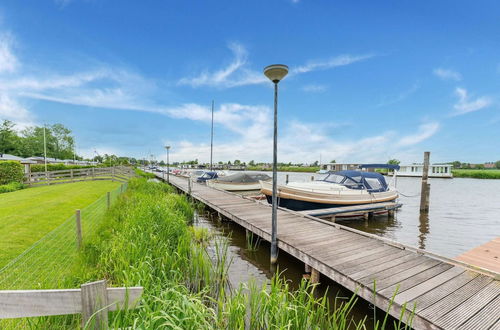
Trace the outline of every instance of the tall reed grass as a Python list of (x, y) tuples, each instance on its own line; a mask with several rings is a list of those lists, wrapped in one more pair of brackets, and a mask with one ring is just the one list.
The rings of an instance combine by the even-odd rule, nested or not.
[[(304, 280), (296, 291), (282, 277), (276, 276), (268, 283), (258, 285), (252, 282), (234, 289), (230, 287), (228, 279), (228, 242), (223, 239), (213, 239), (210, 244), (213, 253), (208, 253), (207, 239), (211, 238), (204, 230), (190, 229), (189, 225), (193, 217), (193, 209), (184, 196), (175, 194), (170, 186), (148, 181), (144, 177), (131, 180), (128, 190), (108, 212), (99, 232), (91, 242), (86, 242), (78, 263), (67, 280), (66, 287), (77, 287), (82, 283), (105, 278), (113, 286), (144, 286), (144, 291), (139, 308), (110, 313), (110, 328), (159, 329), (163, 328), (182, 329), (331, 329), (364, 328), (364, 322), (353, 322), (349, 314), (357, 299), (355, 295), (348, 301), (333, 300), (334, 307), (326, 295), (319, 296), (315, 291), (315, 286)], [(78, 327), (81, 321), (78, 315), (28, 319), (18, 323), (29, 327), (49, 329)]]

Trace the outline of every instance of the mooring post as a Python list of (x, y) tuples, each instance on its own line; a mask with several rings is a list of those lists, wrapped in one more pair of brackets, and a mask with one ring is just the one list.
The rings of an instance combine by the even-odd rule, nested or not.
[(422, 178), (421, 191), (420, 212), (428, 212), (429, 210), (429, 200), (430, 188), (430, 184), (428, 184), (428, 174), (429, 168), (430, 152), (426, 151), (425, 153), (424, 151), (424, 160)]
[(311, 181), (314, 181), (314, 176), (311, 176)]
[(286, 174), (286, 184), (288, 184), (289, 180), (289, 176), (290, 175)]
[(77, 209), (75, 213), (76, 227), (77, 248), (79, 250), (81, 249), (82, 245), (82, 237), (81, 218), (81, 213), (80, 209)]
[(92, 282), (81, 285), (82, 320), (82, 326), (86, 329), (108, 329), (108, 312), (107, 305), (108, 307), (107, 284), (105, 279), (100, 281)]
[(109, 210), (111, 202), (111, 196), (110, 192), (107, 192), (106, 197), (107, 195), (107, 209)]

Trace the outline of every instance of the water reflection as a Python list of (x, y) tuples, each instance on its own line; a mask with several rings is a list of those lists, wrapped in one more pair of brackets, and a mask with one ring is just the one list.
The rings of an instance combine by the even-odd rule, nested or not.
[(425, 249), (425, 245), (426, 237), (429, 232), (429, 220), (428, 213), (424, 212), (421, 212), (419, 218), (419, 233), (420, 231), (419, 238), (419, 248), (421, 249)]

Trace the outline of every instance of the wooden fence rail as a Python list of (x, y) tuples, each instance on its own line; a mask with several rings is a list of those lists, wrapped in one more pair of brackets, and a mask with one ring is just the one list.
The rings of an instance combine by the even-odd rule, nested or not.
[(25, 174), (24, 183), (31, 186), (42, 185), (49, 185), (73, 182), (97, 180), (108, 180), (124, 182), (136, 174), (132, 168), (123, 166), (117, 166), (119, 167), (95, 168), (72, 169), (52, 171), (42, 172), (34, 172)]
[(77, 314), (82, 314), (82, 319), (83, 325), (90, 321), (93, 329), (107, 329), (108, 312), (121, 309), (131, 309), (136, 308), (143, 291), (143, 287), (130, 287), (108, 288), (105, 280), (83, 284), (80, 289), (42, 290), (12, 290), (0, 291), (0, 319)]

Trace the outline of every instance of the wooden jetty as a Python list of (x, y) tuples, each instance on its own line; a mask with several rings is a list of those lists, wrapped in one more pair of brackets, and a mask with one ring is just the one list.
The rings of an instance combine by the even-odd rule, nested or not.
[[(468, 263), (483, 268), (496, 272), (500, 273), (500, 237), (497, 237), (489, 242), (473, 249), (457, 257), (457, 260)], [(500, 309), (499, 312), (500, 315)]]
[[(301, 213), (278, 208), (278, 247), (303, 262), (307, 268), (312, 268), (312, 277), (317, 278), (321, 274), (340, 284), (383, 310), (388, 310), (391, 315), (407, 323), (413, 309), (412, 327), (418, 329), (500, 329), (500, 282), (498, 273), (472, 267), (465, 263), (450, 259), (335, 223)], [(271, 239), (271, 207), (266, 203), (194, 183), (188, 184), (188, 179), (170, 176), (170, 183), (185, 193), (190, 191), (193, 198), (203, 203), (210, 208), (268, 241)], [(390, 304), (391, 298), (397, 289), (394, 302)], [(376, 294), (373, 293), (374, 280), (376, 284)]]

